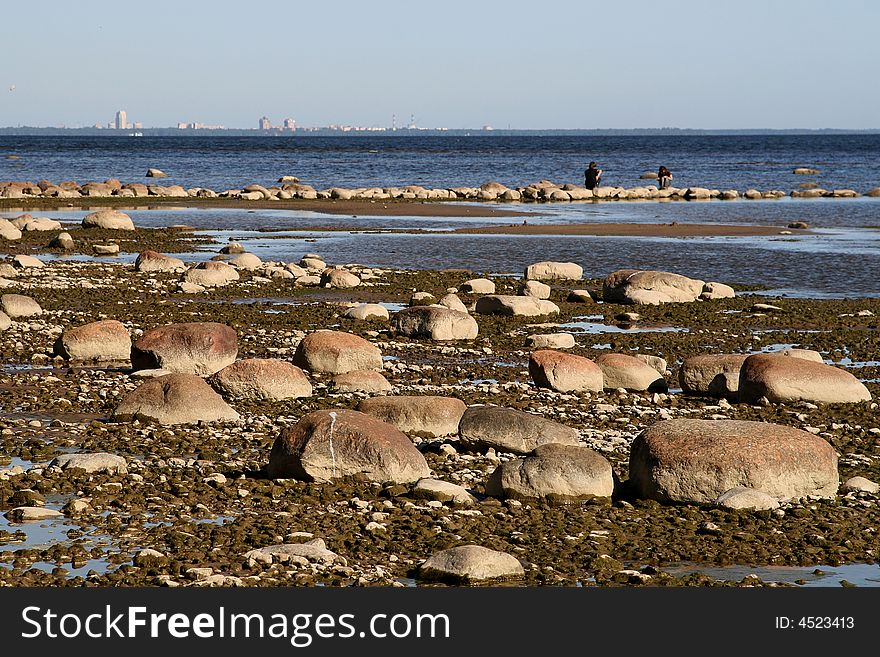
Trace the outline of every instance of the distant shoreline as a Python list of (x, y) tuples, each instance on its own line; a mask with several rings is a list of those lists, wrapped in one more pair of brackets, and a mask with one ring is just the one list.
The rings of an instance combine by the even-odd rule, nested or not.
[(367, 138), (402, 137), (549, 137), (648, 137), (723, 136), (855, 136), (880, 134), (880, 128), (860, 129), (844, 129), (832, 128), (810, 129), (795, 128), (787, 129), (696, 129), (684, 128), (580, 129), (449, 129), (433, 128), (373, 129), (340, 129), (322, 128), (289, 130), (277, 129), (264, 130), (240, 128), (208, 129), (144, 128), (127, 130), (89, 127), (76, 128), (40, 127), (29, 126), (17, 127), (0, 127), (0, 136), (31, 137), (49, 136), (56, 137), (255, 137), (307, 138), (312, 137), (363, 137)]

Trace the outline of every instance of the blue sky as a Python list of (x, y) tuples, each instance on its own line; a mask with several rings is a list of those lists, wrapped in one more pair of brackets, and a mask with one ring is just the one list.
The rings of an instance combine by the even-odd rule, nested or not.
[(693, 0), (520, 2), (470, 1), (281, 2), (84, 0), (75, 4), (50, 0), (4, 23), (0, 64), (0, 125), (89, 125), (111, 121), (117, 108), (148, 126), (168, 126), (184, 120), (253, 128), (264, 113), (276, 124), (289, 115), (301, 125), (390, 125), (393, 113), (401, 125), (413, 114), (423, 127), (572, 128), (688, 127), (693, 128), (880, 128), (880, 91), (875, 70), (880, 59), (880, 3), (867, 0), (698, 2)]

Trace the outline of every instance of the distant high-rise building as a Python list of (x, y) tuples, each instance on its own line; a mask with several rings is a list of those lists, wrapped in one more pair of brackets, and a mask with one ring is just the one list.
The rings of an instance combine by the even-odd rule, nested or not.
[(141, 130), (139, 129), (143, 129), (143, 125), (142, 122), (135, 122), (133, 125), (134, 129)]
[(127, 121), (127, 114), (125, 110), (120, 110), (116, 113), (115, 124), (115, 129), (127, 129), (128, 126)]
[(259, 129), (264, 130), (270, 130), (272, 127), (271, 123), (268, 117), (264, 116), (259, 119)]
[(283, 127), (288, 130), (295, 131), (296, 129), (296, 123), (294, 119), (290, 118), (286, 118), (283, 123)]

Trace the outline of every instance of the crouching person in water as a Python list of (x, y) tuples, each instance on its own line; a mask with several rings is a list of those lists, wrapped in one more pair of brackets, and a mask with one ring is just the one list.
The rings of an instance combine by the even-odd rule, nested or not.
[(603, 172), (597, 166), (596, 161), (591, 161), (588, 167), (585, 171), (585, 185), (586, 189), (592, 190), (599, 186), (600, 179)]
[(664, 189), (671, 186), (671, 182), (673, 177), (671, 172), (664, 166), (660, 166), (658, 173), (658, 181), (660, 189)]

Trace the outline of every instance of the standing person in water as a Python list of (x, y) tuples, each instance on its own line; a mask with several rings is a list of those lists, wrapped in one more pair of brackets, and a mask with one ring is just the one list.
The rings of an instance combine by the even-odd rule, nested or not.
[(585, 186), (587, 189), (592, 190), (599, 186), (599, 184), (603, 171), (597, 167), (596, 161), (591, 161), (588, 167), (585, 171)]
[(671, 172), (664, 166), (660, 166), (658, 173), (658, 180), (660, 189), (665, 189), (671, 185), (671, 181), (673, 177)]

